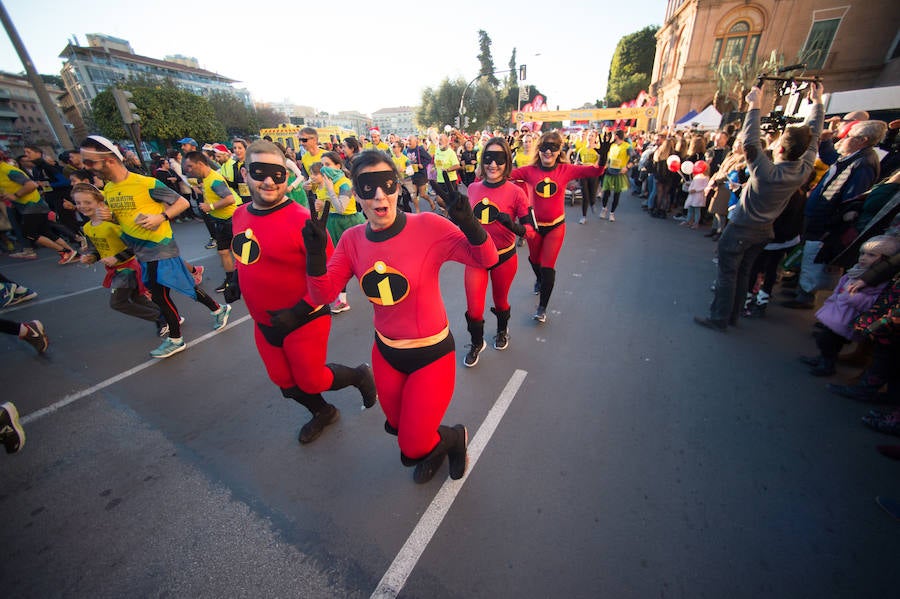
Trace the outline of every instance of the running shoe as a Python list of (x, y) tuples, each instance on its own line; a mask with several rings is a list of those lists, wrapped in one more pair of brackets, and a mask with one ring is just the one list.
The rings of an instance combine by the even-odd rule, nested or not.
[(614, 213), (610, 212), (608, 218), (609, 222), (615, 222), (616, 220)]
[(586, 219), (585, 217), (581, 217), (578, 221), (578, 224), (584, 224), (586, 223)]
[(194, 271), (192, 275), (195, 285), (199, 286), (202, 282), (203, 278), (203, 274), (205, 269), (203, 266), (194, 266)]
[(169, 357), (186, 349), (186, 343), (182, 340), (174, 340), (171, 338), (166, 338), (159, 347), (150, 352), (151, 357), (160, 359)]
[(228, 285), (228, 279), (226, 278), (222, 283), (215, 288), (215, 291), (220, 293), (224, 292), (224, 291)]
[(498, 331), (494, 339), (493, 347), (497, 350), (504, 350), (508, 348), (509, 342), (509, 335), (507, 329), (502, 331)]
[(486, 343), (483, 339), (479, 347), (473, 344), (468, 345), (469, 349), (464, 359), (464, 363), (466, 367), (473, 367), (478, 364), (480, 354), (486, 347)]
[(219, 330), (226, 326), (232, 308), (228, 303), (220, 306), (219, 310), (212, 312), (214, 323), (213, 330)]
[[(163, 318), (162, 320), (157, 321), (157, 332), (158, 336), (162, 338), (168, 336), (170, 328)], [(181, 315), (179, 319), (179, 324), (183, 324), (185, 322), (185, 318)]]
[(19, 337), (31, 345), (40, 354), (44, 353), (49, 345), (49, 340), (44, 330), (42, 323), (37, 320), (21, 323), (26, 328), (25, 337)]
[(215, 249), (217, 248), (217, 244), (215, 240), (211, 238), (210, 238), (208, 242), (204, 245), (205, 249)]
[(542, 323), (546, 322), (547, 318), (546, 313), (546, 308), (543, 306), (539, 306), (533, 316), (533, 319), (538, 322)]
[(7, 306), (12, 304), (15, 295), (15, 291), (17, 286), (13, 283), (0, 283), (0, 308)]
[(59, 251), (60, 259), (57, 264), (63, 265), (71, 263), (78, 259), (78, 255), (76, 251), (72, 250), (68, 250), (60, 252)]
[(12, 402), (8, 402), (0, 405), (0, 437), (7, 453), (10, 454), (18, 452), (25, 445), (25, 433), (19, 421), (19, 416), (16, 408)]
[(37, 253), (33, 249), (27, 248), (20, 251), (10, 254), (11, 258), (23, 259), (32, 260), (37, 259)]
[(332, 314), (338, 314), (350, 310), (350, 306), (345, 302), (337, 301), (331, 305), (330, 310)]
[(602, 208), (600, 212), (599, 217), (601, 219), (605, 219), (609, 216), (609, 212), (607, 208)]
[(16, 285), (12, 301), (9, 302), (9, 305), (14, 305), (32, 300), (38, 296), (37, 292), (34, 291), (20, 285)]
[(541, 285), (540, 281), (536, 281), (533, 288), (533, 294), (535, 295), (539, 295), (541, 291)]

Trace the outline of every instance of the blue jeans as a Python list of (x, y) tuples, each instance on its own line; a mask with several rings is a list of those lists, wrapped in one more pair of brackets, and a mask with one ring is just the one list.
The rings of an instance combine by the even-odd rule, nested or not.
[(648, 197), (646, 201), (646, 206), (651, 210), (653, 209), (656, 192), (656, 187), (655, 178), (652, 174), (648, 174), (647, 181), (648, 193)]
[(751, 270), (757, 257), (772, 237), (771, 227), (756, 228), (737, 225), (733, 223), (725, 228), (718, 242), (718, 266), (715, 293), (710, 309), (710, 319), (720, 323), (736, 324), (749, 287)]

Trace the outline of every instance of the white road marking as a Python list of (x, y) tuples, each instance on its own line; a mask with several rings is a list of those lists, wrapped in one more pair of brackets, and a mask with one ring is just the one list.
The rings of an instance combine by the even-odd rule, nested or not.
[(466, 475), (458, 481), (447, 478), (396, 557), (382, 578), (372, 595), (371, 599), (393, 599), (399, 594), (412, 571), (452, 505), (455, 499), (477, 462), (527, 375), (527, 371), (516, 370), (482, 423), (468, 447), (469, 465)]
[[(21, 418), (23, 424), (31, 423), (85, 397), (89, 396), (103, 389), (164, 361), (165, 360), (152, 358), (147, 361), (83, 390), (67, 395), (58, 401), (46, 407), (31, 413)], [(224, 331), (237, 326), (250, 319), (249, 314), (231, 322), (222, 329), (209, 332), (187, 343), (188, 348), (204, 342)]]

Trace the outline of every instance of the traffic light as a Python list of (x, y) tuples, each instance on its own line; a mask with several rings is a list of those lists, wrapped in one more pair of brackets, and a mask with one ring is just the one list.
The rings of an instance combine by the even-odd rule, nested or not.
[(519, 80), (522, 81), (526, 80), (526, 66), (527, 65), (523, 64), (519, 66)]
[(455, 128), (459, 129), (460, 127), (460, 117), (458, 116), (457, 115), (454, 119)]
[(140, 122), (140, 116), (135, 112), (137, 109), (136, 105), (131, 102), (133, 95), (130, 91), (114, 88), (112, 91), (116, 104), (125, 124), (129, 125)]

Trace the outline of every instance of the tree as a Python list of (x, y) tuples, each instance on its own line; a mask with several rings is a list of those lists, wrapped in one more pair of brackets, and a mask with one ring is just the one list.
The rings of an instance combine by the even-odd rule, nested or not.
[(463, 91), (466, 85), (465, 81), (461, 79), (451, 80), (446, 77), (436, 89), (426, 88), (423, 93), (422, 100), (416, 116), (418, 123), (425, 127), (442, 127), (447, 124), (453, 124), (458, 113)]
[(491, 52), (491, 39), (485, 30), (478, 30), (480, 52), (478, 55), (480, 66), (479, 74), (486, 76), (491, 87), (496, 90), (499, 86), (499, 81), (494, 74), (495, 69)]
[(622, 103), (636, 98), (639, 92), (649, 87), (656, 49), (656, 42), (655, 35), (658, 30), (658, 26), (649, 26), (639, 31), (626, 35), (619, 40), (611, 62), (605, 101), (608, 106), (618, 106)]
[(272, 128), (289, 121), (288, 116), (266, 104), (258, 104), (256, 107), (256, 120), (259, 128)]
[(714, 72), (717, 89), (714, 98), (714, 105), (717, 111), (724, 115), (730, 112), (742, 110), (745, 103), (744, 98), (760, 75), (767, 72), (773, 72), (780, 68), (784, 63), (783, 57), (773, 50), (769, 57), (761, 60), (756, 57), (746, 64), (733, 59), (723, 60), (717, 65), (710, 65)]
[(513, 48), (511, 57), (508, 63), (509, 72), (506, 77), (503, 89), (500, 90), (498, 101), (498, 120), (500, 124), (505, 125), (511, 122), (512, 112), (517, 109), (519, 105), (518, 100), (519, 91), (518, 74), (516, 59), (516, 48)]
[[(207, 140), (224, 140), (226, 134), (207, 99), (176, 87), (172, 82), (138, 82), (130, 81), (119, 86), (133, 93), (132, 101), (137, 107), (137, 112), (141, 118), (141, 137), (146, 140), (157, 140), (168, 143), (184, 137)], [(110, 90), (104, 90), (91, 102), (94, 120), (102, 135), (115, 139), (124, 139), (128, 137)]]
[(225, 129), (229, 137), (245, 137), (249, 135), (258, 133), (257, 117), (256, 113), (246, 106), (242, 100), (236, 96), (222, 91), (214, 91), (209, 95), (208, 99), (217, 119)]

